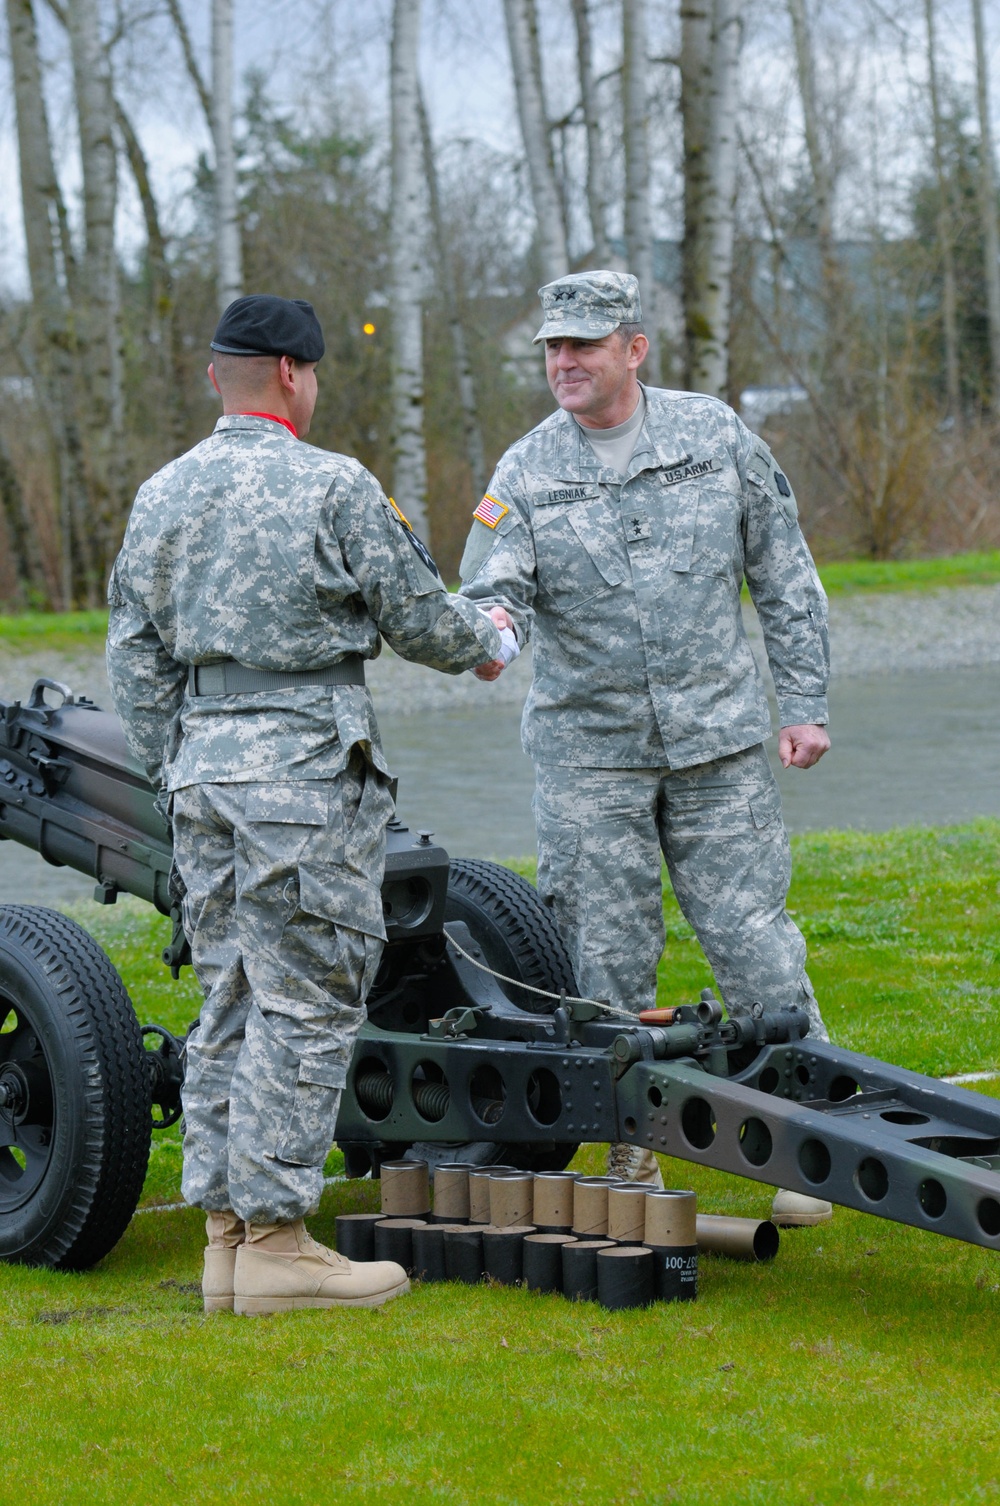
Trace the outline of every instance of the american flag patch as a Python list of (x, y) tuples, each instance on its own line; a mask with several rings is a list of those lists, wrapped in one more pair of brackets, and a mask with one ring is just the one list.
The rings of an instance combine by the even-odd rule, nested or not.
[(509, 507), (503, 504), (488, 494), (486, 494), (475, 510), (473, 516), (491, 529), (495, 529), (509, 511)]

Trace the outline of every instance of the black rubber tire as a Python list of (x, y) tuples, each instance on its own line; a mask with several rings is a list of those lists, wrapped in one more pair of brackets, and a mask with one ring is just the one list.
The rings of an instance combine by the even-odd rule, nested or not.
[[(576, 995), (577, 990), (570, 959), (549, 911), (541, 903), (531, 883), (501, 865), (484, 860), (451, 859), (445, 921), (463, 921), (484, 952), (484, 960), (492, 969), (550, 993)], [(423, 1141), (411, 1147), (407, 1155), (428, 1160), (429, 1164), (461, 1160), (478, 1165), (503, 1164), (534, 1171), (563, 1170), (577, 1150), (576, 1143), (558, 1143), (543, 1149), (530, 1144), (483, 1141), (443, 1145)], [(536, 1013), (550, 1013), (557, 1007), (558, 999), (544, 999), (512, 984), (498, 983), (505, 994), (517, 1007)]]
[(12, 1152), (13, 1120), (0, 1109), (0, 1260), (75, 1270), (90, 1268), (112, 1249), (128, 1225), (140, 1195), (148, 1161), (151, 1127), (150, 1080), (139, 1026), (130, 1000), (111, 961), (88, 933), (58, 912), (38, 907), (0, 906), (0, 1077), (28, 1073), (32, 1091), (19, 1133), (29, 1152), (23, 1167)]
[[(541, 903), (533, 886), (517, 874), (499, 864), (481, 860), (457, 859), (451, 860), (445, 921), (464, 921), (483, 951), (486, 963), (496, 971), (553, 994), (576, 995), (577, 989), (569, 956), (549, 910)], [(557, 999), (546, 999), (514, 985), (499, 982), (501, 990), (518, 1008), (535, 1013), (551, 1013), (557, 1006)]]

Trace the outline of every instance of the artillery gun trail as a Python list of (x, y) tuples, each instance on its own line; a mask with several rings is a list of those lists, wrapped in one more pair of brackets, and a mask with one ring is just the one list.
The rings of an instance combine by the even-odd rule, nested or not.
[[(390, 825), (383, 901), (388, 940), (335, 1125), (349, 1176), (360, 1176), (412, 1150), (428, 1161), (503, 1162), (533, 1169), (561, 1169), (582, 1141), (625, 1141), (1000, 1250), (1000, 1105), (978, 1095), (809, 1038), (802, 1012), (757, 1005), (749, 1016), (726, 1020), (712, 995), (635, 1023), (578, 998), (570, 964), (549, 914), (525, 880), (494, 863), (450, 859), (428, 834)], [(136, 1209), (153, 1129), (177, 1121), (183, 1076), (181, 1043), (155, 1024), (142, 1028), (111, 961), (81, 927), (49, 908), (0, 906), (0, 1258), (77, 1269), (92, 1265), (116, 1244)], [(94, 878), (96, 899), (111, 904), (121, 891), (142, 897), (174, 920), (173, 937), (162, 958), (176, 975), (189, 956), (170, 888), (171, 845), (145, 778), (127, 753), (118, 720), (54, 681), (39, 680), (25, 704), (0, 702), (0, 835)]]

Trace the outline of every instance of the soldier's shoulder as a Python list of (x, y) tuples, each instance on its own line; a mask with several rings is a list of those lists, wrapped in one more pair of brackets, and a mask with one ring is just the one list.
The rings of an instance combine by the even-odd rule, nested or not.
[(360, 461), (353, 457), (306, 443), (301, 441), (298, 446), (291, 447), (295, 452), (297, 462), (317, 476), (329, 478), (330, 483), (340, 482), (350, 487), (363, 478), (374, 482), (374, 477)]
[(715, 396), (693, 391), (648, 387), (644, 389), (648, 406), (655, 412), (662, 412), (671, 419), (694, 423), (700, 422), (718, 425), (731, 425), (738, 421), (738, 416), (731, 406)]
[(540, 458), (552, 453), (559, 444), (561, 434), (572, 421), (571, 417), (560, 409), (556, 409), (529, 432), (511, 444), (502, 456), (500, 464), (518, 470), (535, 466)]

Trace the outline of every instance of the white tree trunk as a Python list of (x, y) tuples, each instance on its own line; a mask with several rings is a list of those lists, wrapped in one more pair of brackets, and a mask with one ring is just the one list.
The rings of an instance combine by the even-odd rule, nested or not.
[(57, 458), (56, 492), (59, 541), (59, 605), (67, 610), (74, 601), (73, 532), (88, 508), (81, 443), (76, 423), (77, 407), (74, 382), (72, 328), (62, 256), (60, 192), (53, 165), (50, 132), (44, 103), (36, 24), (32, 0), (6, 0), (17, 129), (22, 209), (28, 258), (40, 406), (50, 424)]
[(942, 317), (945, 353), (945, 370), (948, 413), (957, 425), (962, 423), (962, 411), (958, 352), (957, 317), (957, 300), (950, 187), (945, 168), (942, 134), (942, 120), (937, 72), (934, 0), (925, 0), (928, 68), (933, 134), (935, 168), (938, 192), (937, 231), (942, 270)]
[(564, 275), (570, 270), (567, 240), (546, 115), (539, 59), (535, 0), (504, 0), (508, 40), (520, 123), (537, 225), (542, 274), (546, 283)]
[(593, 74), (592, 41), (589, 0), (571, 0), (577, 37), (577, 56), (582, 108), (587, 139), (587, 177), (586, 182), (588, 209), (591, 226), (594, 266), (603, 267), (607, 265), (610, 252), (607, 230), (607, 191), (605, 165), (598, 104)]
[(997, 196), (995, 162), (989, 116), (986, 51), (982, 7), (982, 0), (972, 0), (976, 58), (977, 100), (980, 134), (979, 171), (979, 197), (984, 249), (984, 273), (986, 287), (991, 359), (990, 408), (995, 417), (1000, 417), (1000, 228), (998, 224)]
[(210, 122), (214, 145), (218, 295), (220, 311), (242, 294), (243, 286), (241, 243), (238, 209), (236, 163), (233, 135), (233, 0), (212, 0), (212, 86)]
[(392, 322), (392, 438), (394, 499), (418, 533), (427, 536), (427, 484), (424, 433), (424, 407), (422, 309), (425, 237), (418, 69), (421, 0), (394, 0), (391, 58), (391, 109), (392, 165), (390, 228), (390, 306)]
[(88, 375), (88, 401), (85, 411), (91, 485), (99, 520), (99, 557), (106, 566), (116, 550), (128, 502), (124, 486), (124, 411), (118, 277), (114, 232), (117, 187), (117, 155), (114, 137), (114, 110), (107, 54), (101, 38), (99, 0), (74, 0), (66, 12), (69, 33), (79, 131), (83, 184), (85, 247), (77, 304), (82, 364)]
[(483, 494), (489, 481), (472, 367), (462, 314), (464, 295), (460, 273), (451, 255), (441, 207), (434, 149), (423, 94), (421, 89), (418, 94), (425, 173), (432, 224), (440, 290), (445, 305), (452, 345), (456, 383), (462, 417), (466, 455), (476, 502)]
[(685, 188), (684, 286), (686, 355), (686, 386), (721, 397), (727, 395), (736, 172), (738, 81), (738, 64), (741, 35), (740, 0), (690, 0), (682, 13), (682, 111), (684, 131)]
[(623, 0), (623, 62), (622, 87), (625, 159), (625, 230), (626, 252), (630, 270), (638, 278), (647, 336), (650, 346), (643, 374), (653, 385), (659, 380), (659, 356), (653, 269), (653, 245), (648, 138), (648, 98), (649, 80), (646, 0)]

